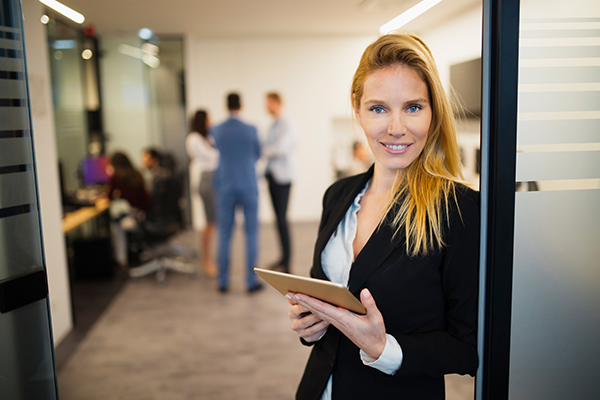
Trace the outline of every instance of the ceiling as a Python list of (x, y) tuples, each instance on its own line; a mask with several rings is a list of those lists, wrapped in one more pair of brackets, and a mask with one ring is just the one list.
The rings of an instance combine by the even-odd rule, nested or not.
[[(287, 35), (340, 35), (377, 34), (380, 26), (415, 5), (420, 0), (100, 0), (61, 0), (64, 4), (83, 14), (86, 18), (83, 27), (93, 24), (98, 35), (117, 34), (133, 34), (143, 27), (149, 28), (158, 34), (181, 34), (188, 33), (203, 37), (233, 37)], [(454, 16), (480, 5), (482, 0), (444, 0), (403, 28), (420, 33)]]

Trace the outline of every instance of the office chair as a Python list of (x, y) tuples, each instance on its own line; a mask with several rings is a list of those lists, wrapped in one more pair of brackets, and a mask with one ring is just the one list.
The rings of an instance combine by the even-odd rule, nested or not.
[(185, 258), (185, 252), (168, 244), (168, 240), (182, 229), (182, 215), (179, 203), (182, 191), (182, 176), (169, 172), (155, 176), (153, 184), (152, 205), (145, 218), (139, 225), (139, 229), (135, 231), (135, 238), (131, 241), (134, 253), (138, 251), (138, 257), (143, 263), (139, 266), (128, 269), (130, 278), (136, 278), (155, 273), (158, 282), (164, 284), (169, 270), (196, 276), (198, 272), (196, 266)]

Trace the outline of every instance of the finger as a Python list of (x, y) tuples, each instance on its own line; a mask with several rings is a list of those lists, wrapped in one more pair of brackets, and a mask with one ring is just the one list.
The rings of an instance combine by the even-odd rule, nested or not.
[(289, 318), (295, 318), (293, 319), (302, 318), (302, 315), (307, 313), (308, 311), (307, 309), (300, 305), (295, 305), (290, 308), (290, 310), (288, 314)]
[(323, 320), (343, 331), (345, 330), (345, 326), (357, 317), (357, 315), (343, 308), (340, 308), (303, 294), (295, 294), (292, 298), (306, 309)]
[(309, 342), (313, 342), (319, 340), (323, 336), (326, 331), (329, 324), (324, 321), (319, 322), (319, 323), (304, 331), (300, 337)]
[(312, 312), (321, 316), (325, 315), (334, 317), (339, 316), (340, 313), (347, 310), (337, 307), (310, 296), (298, 293), (291, 298), (307, 310)]
[(295, 293), (291, 292), (288, 292), (285, 296), (287, 299), (289, 304), (292, 305), (296, 305), (297, 303), (293, 301), (292, 300), (292, 295)]
[(377, 307), (374, 299), (369, 290), (365, 288), (361, 292), (361, 296), (360, 294), (362, 304), (364, 305), (367, 310), (367, 316), (374, 317), (379, 317), (381, 314)]
[(302, 318), (293, 319), (291, 323), (292, 329), (292, 330), (297, 331), (303, 330), (308, 328), (320, 322), (322, 319), (312, 313)]
[(303, 330), (303, 334), (310, 336), (318, 333), (325, 329), (325, 328), (330, 325), (325, 321), (321, 320), (320, 321), (310, 326)]

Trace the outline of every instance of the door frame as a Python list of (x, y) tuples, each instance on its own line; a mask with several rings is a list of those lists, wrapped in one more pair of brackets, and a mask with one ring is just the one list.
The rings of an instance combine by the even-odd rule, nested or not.
[(476, 400), (508, 400), (509, 384), (511, 319), (513, 262), (516, 158), (519, 33), (520, 0), (483, 0), (482, 81), (481, 158), (480, 192), (481, 196), (480, 284), (478, 341), (479, 365), (476, 382), (475, 396)]

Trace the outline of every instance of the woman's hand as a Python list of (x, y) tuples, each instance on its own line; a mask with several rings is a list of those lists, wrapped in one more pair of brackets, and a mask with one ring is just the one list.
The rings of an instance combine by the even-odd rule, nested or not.
[(306, 312), (310, 312), (311, 321), (316, 321), (323, 320), (319, 324), (324, 322), (333, 325), (368, 355), (376, 360), (381, 356), (386, 344), (386, 337), (385, 326), (382, 315), (378, 309), (374, 300), (368, 289), (363, 289), (361, 293), (361, 301), (367, 310), (367, 315), (359, 315), (345, 309), (331, 305), (309, 296), (298, 293), (288, 293), (285, 297), (298, 304), (292, 307), (289, 314), (292, 321), (292, 328), (298, 332), (294, 327), (294, 321), (292, 318), (292, 311), (296, 316)]
[(326, 331), (329, 324), (313, 314), (305, 308), (290, 301), (291, 307), (288, 313), (288, 315), (291, 321), (291, 327), (299, 336), (307, 342), (314, 342), (320, 339)]

